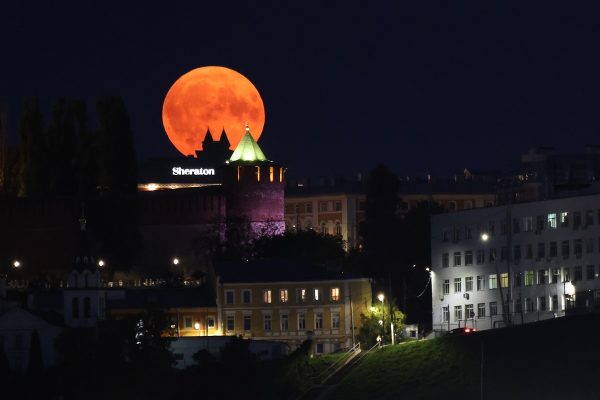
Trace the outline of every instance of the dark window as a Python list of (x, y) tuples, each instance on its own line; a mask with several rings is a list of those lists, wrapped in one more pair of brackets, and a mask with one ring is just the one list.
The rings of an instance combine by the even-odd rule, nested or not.
[(84, 318), (90, 318), (91, 316), (91, 300), (89, 297), (85, 297), (84, 300)]
[(247, 315), (245, 315), (243, 321), (243, 328), (246, 332), (247, 331), (251, 330), (251, 316)]
[(80, 315), (79, 308), (79, 299), (76, 297), (72, 299), (72, 318), (74, 319), (78, 319)]
[(580, 281), (583, 279), (583, 275), (582, 266), (576, 266), (574, 269), (574, 281)]
[(590, 280), (595, 278), (595, 269), (594, 265), (588, 265), (586, 268), (586, 279)]

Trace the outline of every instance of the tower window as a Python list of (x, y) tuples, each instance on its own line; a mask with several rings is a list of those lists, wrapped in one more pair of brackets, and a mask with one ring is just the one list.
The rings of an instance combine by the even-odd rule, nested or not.
[(279, 182), (283, 182), (283, 169), (281, 166), (279, 169)]
[(240, 180), (241, 172), (241, 168), (239, 165), (237, 168), (237, 179), (238, 183)]
[(260, 182), (260, 167), (258, 166), (254, 167), (256, 168), (256, 173), (257, 181)]
[(274, 167), (269, 167), (269, 181), (272, 182), (274, 181)]

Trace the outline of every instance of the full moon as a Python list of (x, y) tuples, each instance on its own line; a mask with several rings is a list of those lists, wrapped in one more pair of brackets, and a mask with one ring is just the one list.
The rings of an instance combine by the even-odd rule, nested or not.
[(184, 155), (195, 155), (195, 151), (202, 149), (202, 145), (207, 129), (211, 132), (214, 139), (219, 140), (223, 128), (230, 143), (230, 149), (235, 149), (245, 132), (245, 124), (248, 123), (252, 136), (256, 141), (260, 137), (265, 123), (265, 113), (263, 101), (257, 89), (247, 78), (232, 69), (216, 66), (209, 66), (194, 69), (181, 76), (170, 88), (164, 100), (162, 114), (163, 124), (170, 141)]

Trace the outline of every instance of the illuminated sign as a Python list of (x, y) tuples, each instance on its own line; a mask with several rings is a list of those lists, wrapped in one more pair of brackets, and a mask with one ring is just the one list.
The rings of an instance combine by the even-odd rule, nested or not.
[(203, 176), (215, 176), (215, 169), (211, 168), (190, 168), (172, 167), (172, 176), (186, 176), (190, 175)]

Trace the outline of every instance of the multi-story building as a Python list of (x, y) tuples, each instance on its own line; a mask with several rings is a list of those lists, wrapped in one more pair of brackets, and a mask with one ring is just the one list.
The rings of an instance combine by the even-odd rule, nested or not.
[(464, 326), (486, 329), (502, 326), (509, 323), (518, 324), (562, 316), (574, 310), (595, 307), (600, 298), (600, 194), (469, 210), (432, 216), (431, 225), (432, 287), (433, 329), (442, 331)]
[[(359, 232), (360, 225), (365, 219), (366, 197), (366, 182), (360, 177), (355, 181), (335, 179), (324, 181), (317, 185), (312, 185), (308, 182), (288, 182), (285, 195), (285, 224), (287, 230), (313, 229), (328, 234), (341, 236), (348, 248), (356, 248), (360, 243)], [(398, 195), (398, 213), (403, 214), (423, 203), (440, 206), (444, 211), (451, 212), (466, 209), (489, 207), (497, 204), (493, 181), (479, 177), (474, 177), (472, 173), (465, 169), (464, 177), (451, 179), (434, 179), (430, 176), (423, 179), (405, 178), (401, 180)]]
[(256, 263), (222, 266), (218, 272), (217, 295), (217, 306), (222, 310), (223, 322), (222, 330), (224, 334), (241, 336), (259, 340), (284, 341), (293, 350), (308, 338), (314, 339), (314, 353), (325, 353), (352, 346), (356, 341), (356, 336), (360, 327), (361, 314), (367, 314), (372, 300), (371, 283), (369, 279), (339, 275), (319, 267), (287, 262), (261, 261)]

